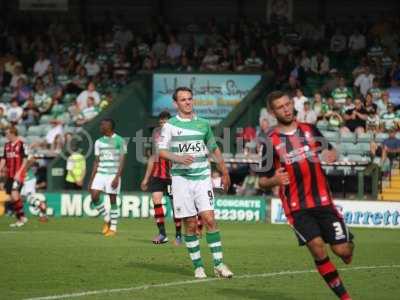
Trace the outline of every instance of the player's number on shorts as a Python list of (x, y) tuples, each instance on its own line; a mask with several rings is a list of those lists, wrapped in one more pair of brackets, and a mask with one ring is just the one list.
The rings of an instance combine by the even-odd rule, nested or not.
[(344, 232), (342, 226), (340, 222), (335, 222), (332, 224), (335, 230), (335, 236), (338, 237), (343, 236)]
[(214, 199), (212, 191), (210, 190), (209, 189), (208, 193), (210, 204), (212, 207), (213, 205), (213, 197)]

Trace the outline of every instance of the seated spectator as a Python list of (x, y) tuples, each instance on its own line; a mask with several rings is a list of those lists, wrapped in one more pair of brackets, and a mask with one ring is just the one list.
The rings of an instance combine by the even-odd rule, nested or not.
[(109, 91), (105, 93), (105, 94), (102, 98), (99, 105), (100, 110), (104, 110), (108, 108), (112, 103), (113, 101), (113, 97), (112, 92)]
[(340, 76), (338, 82), (338, 87), (335, 88), (332, 92), (332, 97), (334, 100), (336, 105), (342, 106), (345, 102), (347, 97), (351, 97), (352, 99), (352, 91), (350, 88), (346, 87), (346, 82), (344, 77), (342, 76)]
[(95, 105), (98, 105), (100, 102), (100, 96), (98, 92), (96, 91), (96, 87), (94, 83), (93, 82), (89, 82), (89, 83), (87, 86), (87, 90), (82, 91), (77, 98), (77, 104), (80, 110), (82, 110), (87, 107), (88, 98), (91, 97), (94, 99)]
[(304, 102), (304, 106), (303, 110), (299, 111), (298, 115), (297, 113), (297, 118), (298, 122), (311, 124), (315, 124), (317, 120), (317, 114), (311, 109), (311, 105), (309, 101), (305, 101), (307, 102)]
[(22, 117), (22, 123), (26, 126), (37, 125), (40, 117), (40, 113), (38, 108), (36, 106), (33, 98), (31, 97), (29, 98), (28, 98), (24, 106)]
[(362, 103), (361, 99), (356, 98), (354, 102), (354, 109), (348, 110), (344, 113), (343, 118), (345, 121), (345, 126), (340, 130), (343, 132), (350, 132), (361, 133), (365, 132), (366, 125), (366, 121), (368, 117), (367, 111), (365, 109)]
[(44, 85), (42, 81), (40, 80), (39, 79), (35, 85), (35, 91), (33, 95), (34, 103), (35, 105), (39, 110), (41, 114), (45, 114), (48, 113), (51, 107), (52, 101), (51, 97), (45, 92)]
[(311, 68), (311, 59), (308, 57), (307, 52), (306, 50), (302, 50), (301, 54), (300, 63), (300, 64), (303, 68), (306, 73), (310, 72)]
[(46, 58), (44, 51), (40, 51), (38, 54), (38, 58), (34, 65), (33, 70), (36, 76), (41, 77), (45, 75), (47, 71), (50, 64), (50, 60)]
[(141, 58), (138, 51), (137, 47), (133, 47), (132, 50), (130, 59), (131, 69), (131, 74), (135, 74), (140, 70), (142, 63)]
[(9, 86), (12, 79), (12, 74), (11, 74), (5, 70), (4, 65), (1, 61), (0, 64), (0, 89)]
[(4, 112), (4, 109), (1, 105), (0, 108), (0, 134), (4, 135), (5, 131), (9, 126), (10, 124), (7, 118), (7, 117)]
[(297, 89), (296, 90), (295, 95), (293, 98), (294, 105), (295, 109), (298, 113), (302, 111), (304, 107), (304, 103), (309, 100), (304, 96), (303, 91), (299, 88)]
[(250, 71), (259, 71), (262, 69), (263, 63), (262, 59), (261, 58), (257, 56), (257, 53), (255, 49), (253, 49), (250, 51), (250, 55), (249, 57), (245, 59), (244, 66), (245, 64), (245, 70)]
[(375, 38), (373, 42), (368, 49), (367, 55), (370, 60), (376, 62), (374, 63), (380, 62), (381, 59), (383, 55), (383, 48), (379, 40), (379, 38)]
[(260, 125), (258, 130), (257, 131), (256, 136), (262, 138), (266, 138), (266, 135), (270, 129), (270, 126), (267, 119), (266, 118), (262, 118), (260, 121)]
[(235, 57), (233, 61), (233, 65), (234, 71), (243, 71), (245, 67), (243, 58), (242, 53), (240, 50), (238, 50), (235, 55)]
[(171, 35), (169, 39), (169, 44), (168, 44), (166, 52), (166, 56), (170, 64), (174, 66), (175, 65), (179, 62), (179, 59), (182, 53), (182, 47), (177, 41), (175, 36), (173, 35)]
[(161, 35), (159, 33), (156, 38), (156, 40), (152, 47), (152, 51), (157, 59), (161, 59), (165, 57), (166, 53), (167, 46), (163, 40)]
[(201, 63), (200, 70), (203, 71), (216, 71), (218, 67), (219, 56), (216, 54), (212, 48), (209, 48)]
[(380, 99), (375, 102), (377, 106), (377, 110), (379, 115), (381, 116), (382, 114), (386, 113), (388, 109), (388, 105), (390, 104), (389, 92), (387, 91), (383, 91), (382, 94), (381, 99)]
[(57, 136), (61, 136), (62, 138), (64, 130), (62, 122), (55, 120), (51, 120), (50, 123), (52, 126), (52, 128), (47, 132), (45, 140), (46, 140), (47, 147), (51, 147), (51, 145), (53, 145), (56, 140)]
[(6, 57), (5, 63), (4, 67), (6, 72), (7, 72), (13, 76), (16, 72), (16, 70), (18, 67), (22, 68), (23, 66), (21, 62), (19, 61), (18, 60), (16, 56), (12, 54), (8, 54)]
[(25, 78), (19, 78), (17, 82), (17, 86), (14, 90), (12, 96), (14, 98), (21, 104), (23, 104), (26, 100), (26, 99), (32, 95), (32, 91), (30, 87), (27, 85), (25, 80), (23, 79)]
[(383, 51), (383, 54), (380, 61), (384, 73), (384, 77), (385, 79), (388, 75), (389, 70), (390, 71), (393, 64), (394, 59), (392, 55), (387, 47), (385, 47)]
[(23, 113), (23, 109), (22, 108), (19, 104), (18, 100), (15, 98), (13, 98), (10, 103), (11, 105), (9, 109), (8, 107), (7, 114), (7, 118), (10, 123), (14, 125), (18, 124), (21, 122)]
[(113, 66), (113, 77), (116, 82), (122, 83), (126, 83), (130, 74), (131, 66), (130, 62), (126, 60), (126, 58), (125, 54), (121, 53), (120, 53), (116, 61)]
[(380, 118), (376, 111), (372, 110), (371, 109), (368, 113), (368, 116), (366, 124), (366, 128), (367, 132), (375, 133), (379, 131), (380, 127)]
[(337, 131), (341, 128), (344, 123), (344, 121), (340, 113), (340, 112), (339, 108), (335, 107), (333, 109), (328, 111), (325, 115), (325, 118), (328, 122), (328, 128), (331, 130)]
[(306, 81), (306, 73), (304, 69), (300, 63), (300, 58), (296, 56), (294, 66), (290, 73), (290, 77), (294, 78), (299, 86), (304, 86)]
[(320, 92), (316, 92), (315, 94), (314, 92), (314, 97), (313, 102), (312, 109), (315, 113), (317, 115), (317, 119), (319, 120), (323, 118), (324, 114), (325, 113), (327, 109), (326, 106), (327, 106), (325, 102), (324, 104), (324, 101)]
[(370, 69), (367, 65), (363, 70), (359, 76), (355, 79), (354, 84), (355, 89), (360, 92), (363, 97), (367, 97), (366, 96), (369, 90), (373, 86), (372, 83), (375, 76), (374, 74), (370, 73)]
[(23, 78), (26, 83), (28, 79), (26, 74), (23, 73), (23, 71), (22, 66), (17, 66), (15, 69), (14, 76), (13, 74), (10, 82), (10, 86), (14, 89), (16, 89), (18, 85), (18, 80), (21, 78)]
[(250, 196), (257, 195), (260, 189), (259, 187), (258, 180), (259, 182), (259, 177), (250, 167), (250, 172), (245, 178), (242, 184), (243, 185), (238, 186), (236, 191), (237, 195), (246, 196)]
[(323, 95), (331, 95), (333, 90), (338, 87), (339, 79), (339, 74), (337, 70), (335, 69), (331, 69), (328, 74), (328, 77), (324, 82), (320, 90)]
[(233, 64), (231, 56), (229, 53), (229, 49), (226, 47), (225, 46), (222, 50), (222, 54), (220, 58), (219, 57), (218, 67), (219, 71), (231, 71), (232, 69)]
[(315, 75), (325, 75), (329, 72), (330, 68), (329, 59), (326, 55), (323, 55), (319, 50), (311, 59), (311, 65), (310, 63), (311, 72)]
[(99, 65), (96, 61), (95, 57), (92, 55), (91, 54), (88, 58), (88, 60), (84, 66), (86, 70), (87, 76), (92, 77), (96, 76), (100, 71), (101, 69)]
[(353, 102), (353, 101), (352, 97), (346, 97), (346, 98), (345, 102), (343, 106), (341, 106), (341, 111), (343, 114), (347, 111), (354, 110), (355, 106)]
[(330, 49), (334, 54), (339, 55), (344, 54), (342, 53), (346, 50), (347, 42), (347, 38), (341, 31), (339, 27), (337, 30), (336, 28), (336, 33), (331, 37), (330, 44)]
[(399, 129), (399, 120), (396, 114), (395, 107), (392, 103), (389, 103), (387, 107), (387, 112), (383, 113), (380, 118), (381, 120), (381, 128), (383, 131), (387, 131), (393, 128), (397, 129), (398, 127)]
[(98, 115), (100, 111), (98, 107), (95, 106), (95, 101), (93, 97), (88, 97), (87, 102), (87, 107), (84, 108), (81, 112), (76, 123), (78, 126), (82, 126), (87, 123), (91, 121), (93, 119)]
[(223, 192), (223, 188), (222, 179), (221, 173), (217, 170), (214, 170), (213, 169), (211, 178), (212, 186), (215, 194), (216, 190), (218, 192)]
[(364, 35), (362, 34), (361, 33), (359, 29), (355, 29), (352, 35), (350, 36), (349, 41), (349, 48), (353, 54), (357, 54), (366, 49), (366, 39)]
[(374, 103), (378, 102), (382, 97), (383, 91), (380, 87), (380, 83), (378, 78), (374, 78), (372, 83), (372, 87), (368, 90), (368, 93), (371, 93), (372, 97)]
[(261, 127), (262, 121), (265, 119), (270, 127), (277, 125), (277, 119), (269, 112), (267, 108), (266, 109), (265, 107), (260, 110), (259, 122), (259, 126)]
[(182, 72), (191, 72), (193, 71), (193, 67), (190, 64), (189, 60), (187, 56), (183, 56), (182, 58), (181, 56), (179, 67), (178, 65), (177, 71)]
[(386, 152), (388, 159), (391, 161), (399, 157), (400, 151), (400, 140), (396, 136), (396, 130), (395, 128), (391, 128), (388, 132), (389, 132), (389, 137), (382, 142), (384, 152)]
[(376, 113), (377, 111), (377, 106), (373, 101), (373, 97), (371, 93), (367, 93), (367, 95), (365, 99), (365, 103), (364, 106), (367, 112), (372, 112)]

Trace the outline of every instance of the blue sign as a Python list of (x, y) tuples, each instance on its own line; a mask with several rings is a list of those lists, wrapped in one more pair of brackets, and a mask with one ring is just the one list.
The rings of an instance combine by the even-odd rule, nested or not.
[(261, 75), (250, 75), (228, 74), (219, 75), (205, 74), (154, 74), (153, 79), (153, 105), (152, 112), (153, 116), (157, 116), (162, 110), (167, 110), (174, 114), (177, 112), (173, 104), (172, 95), (175, 89), (183, 86), (188, 87), (193, 91), (194, 105), (196, 114), (200, 117), (207, 118), (213, 123), (217, 123), (226, 117), (233, 109), (256, 85), (261, 79)]

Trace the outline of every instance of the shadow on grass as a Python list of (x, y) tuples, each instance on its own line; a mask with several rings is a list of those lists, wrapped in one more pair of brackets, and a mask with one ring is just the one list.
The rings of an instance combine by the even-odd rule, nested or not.
[(227, 297), (231, 299), (247, 299), (278, 300), (276, 299), (283, 300), (293, 300), (296, 298), (291, 298), (283, 295), (279, 293), (274, 293), (257, 290), (253, 288), (244, 289), (234, 288), (221, 288), (223, 289), (219, 289), (215, 292), (222, 296)]
[(182, 275), (185, 276), (193, 276), (193, 272), (186, 267), (184, 266), (161, 264), (152, 262), (146, 263), (148, 262), (130, 262), (126, 264), (126, 267), (133, 268), (133, 269), (138, 268), (143, 269), (149, 271), (165, 274), (165, 273)]

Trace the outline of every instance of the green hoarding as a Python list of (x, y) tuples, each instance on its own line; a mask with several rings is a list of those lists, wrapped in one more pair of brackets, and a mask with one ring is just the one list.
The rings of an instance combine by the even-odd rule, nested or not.
[[(264, 197), (243, 197), (217, 196), (214, 203), (215, 213), (218, 220), (250, 222), (266, 222), (266, 202)], [(38, 199), (45, 200), (48, 206), (48, 215), (55, 217), (80, 217), (84, 216), (95, 217), (97, 214), (96, 210), (91, 206), (91, 202), (90, 195), (86, 192), (60, 192), (58, 193), (39, 193), (35, 195)], [(121, 218), (148, 218), (154, 215), (153, 205), (151, 199), (151, 195), (147, 193), (123, 193), (118, 198), (118, 204), (120, 208)], [(167, 218), (172, 218), (172, 209), (170, 201), (164, 196), (163, 203)], [(38, 211), (26, 204), (25, 210), (33, 215), (37, 215)], [(106, 208), (109, 200), (105, 196)]]

